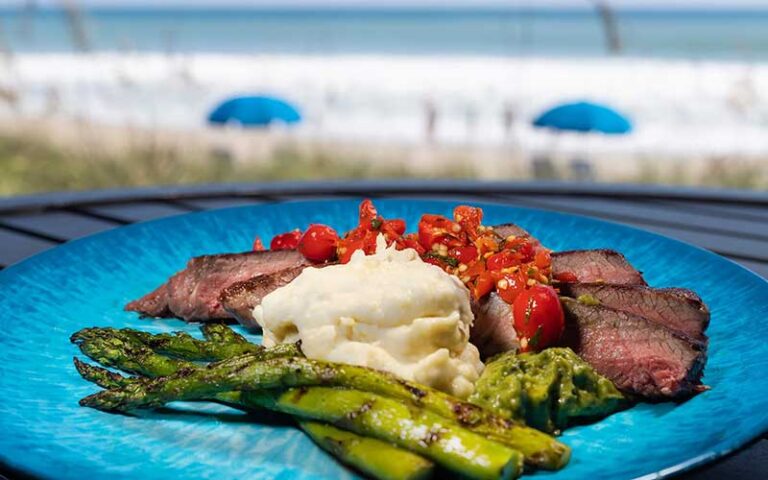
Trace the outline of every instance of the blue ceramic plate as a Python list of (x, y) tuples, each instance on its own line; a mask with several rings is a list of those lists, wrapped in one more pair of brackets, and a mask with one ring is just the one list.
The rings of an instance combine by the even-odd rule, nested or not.
[[(265, 205), (197, 213), (129, 226), (63, 245), (0, 272), (0, 462), (37, 476), (60, 479), (104, 478), (329, 479), (355, 478), (290, 425), (272, 417), (258, 418), (216, 405), (182, 404), (140, 418), (107, 414), (78, 406), (77, 401), (96, 389), (79, 378), (71, 362), (78, 350), (67, 341), (70, 334), (85, 326), (135, 327), (158, 333), (176, 330), (196, 332), (196, 327), (176, 320), (144, 320), (122, 310), (124, 304), (156, 287), (194, 255), (247, 250), (256, 234), (263, 238), (314, 222), (328, 224), (340, 230), (351, 228), (356, 220), (357, 201), (324, 201)], [(704, 381), (713, 388), (684, 403), (642, 404), (592, 425), (568, 430), (561, 439), (574, 448), (570, 466), (555, 474), (558, 479), (658, 477), (714, 459), (768, 430), (768, 283), (728, 260), (681, 242), (620, 225), (560, 213), (486, 205), (486, 225), (515, 221), (555, 250), (606, 247), (623, 252), (653, 286), (683, 286), (697, 291), (712, 309), (710, 354)], [(414, 226), (423, 212), (450, 214), (454, 203), (410, 200), (383, 200), (376, 203), (386, 217), (401, 217)]]

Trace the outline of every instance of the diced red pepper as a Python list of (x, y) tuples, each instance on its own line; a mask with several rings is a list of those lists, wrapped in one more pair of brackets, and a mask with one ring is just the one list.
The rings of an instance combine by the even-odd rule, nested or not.
[(496, 288), (497, 292), (502, 299), (509, 304), (513, 304), (518, 296), (526, 289), (527, 276), (522, 272), (518, 271), (513, 273), (504, 273), (498, 272), (496, 276), (494, 277), (496, 281)]
[(371, 200), (370, 199), (366, 199), (361, 202), (359, 209), (359, 226), (368, 226), (370, 229), (373, 220), (377, 219), (378, 213)]
[(536, 266), (540, 269), (545, 269), (551, 267), (551, 258), (550, 251), (546, 249), (542, 248), (537, 251), (535, 255), (534, 262)]
[(483, 211), (479, 208), (463, 205), (459, 205), (454, 210), (454, 221), (459, 224), (464, 232), (472, 239), (478, 238), (478, 228), (481, 224), (483, 217)]
[(401, 236), (405, 233), (406, 227), (404, 220), (400, 219), (393, 219), (391, 220), (384, 220), (381, 230), (385, 233), (392, 236), (394, 240), (394, 237)]
[(479, 299), (490, 293), (493, 289), (495, 284), (494, 280), (490, 272), (486, 272), (479, 274), (474, 284), (470, 288), (470, 290), (474, 299)]
[(465, 272), (461, 273), (461, 276), (465, 276), (471, 279), (487, 271), (486, 267), (485, 262), (481, 261), (477, 261), (477, 262), (470, 264)]
[(424, 214), (420, 220), (418, 228), (418, 234), (419, 242), (426, 251), (432, 250), (433, 244), (439, 243), (447, 245), (450, 243), (450, 235), (457, 232), (453, 232), (453, 225), (456, 225), (444, 216), (438, 215)]
[(578, 278), (575, 273), (567, 271), (556, 274), (553, 278), (559, 282), (568, 283), (574, 283), (578, 281)]
[(475, 244), (479, 251), (480, 255), (483, 255), (490, 252), (495, 253), (499, 251), (499, 245), (497, 241), (489, 236), (480, 236), (475, 240)]
[(499, 270), (520, 264), (520, 257), (514, 252), (503, 250), (502, 251), (491, 256), (486, 260), (487, 270)]
[(478, 255), (478, 251), (476, 247), (471, 245), (464, 247), (455, 247), (449, 251), (449, 256), (457, 259), (461, 263), (467, 265), (477, 260)]

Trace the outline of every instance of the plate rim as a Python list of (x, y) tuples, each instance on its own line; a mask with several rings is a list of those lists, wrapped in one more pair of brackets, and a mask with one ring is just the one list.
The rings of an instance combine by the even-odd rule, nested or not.
[[(278, 208), (282, 205), (301, 204), (326, 204), (330, 203), (355, 205), (366, 196), (353, 196), (341, 198), (321, 198), (281, 200), (183, 213), (123, 225), (72, 240), (37, 253), (8, 266), (0, 272), (0, 283), (13, 278), (31, 265), (43, 261), (50, 256), (55, 256), (66, 250), (78, 248), (81, 244), (96, 241), (113, 235), (115, 231), (125, 232), (134, 229), (146, 228), (183, 218), (202, 218), (232, 211)], [(454, 198), (447, 197), (435, 198), (403, 195), (374, 198), (374, 202), (384, 204), (391, 202), (414, 202), (453, 205), (466, 203), (484, 208), (507, 209), (527, 212), (533, 215), (541, 213), (576, 218), (580, 221), (594, 222), (629, 231), (634, 235), (644, 235), (658, 238), (698, 252), (717, 261), (724, 261), (746, 273), (764, 287), (768, 287), (768, 280), (744, 266), (726, 257), (691, 243), (631, 225), (588, 215), (560, 211), (553, 208), (543, 208), (489, 201), (475, 201), (458, 195)], [(665, 478), (709, 464), (739, 450), (768, 432), (768, 416), (761, 427), (757, 421), (755, 433), (739, 437), (730, 436), (723, 443), (721, 450), (709, 450), (696, 456), (661, 469), (635, 477), (633, 480), (647, 480)], [(5, 466), (14, 471), (36, 478), (46, 478), (0, 452), (0, 466)]]

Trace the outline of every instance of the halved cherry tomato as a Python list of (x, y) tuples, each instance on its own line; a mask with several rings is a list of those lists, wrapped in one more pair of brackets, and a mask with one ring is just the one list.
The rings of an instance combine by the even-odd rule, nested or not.
[(552, 287), (539, 284), (525, 290), (518, 295), (514, 302), (513, 307), (514, 326), (521, 343), (521, 351), (538, 351), (555, 344), (560, 338), (564, 329), (564, 314), (557, 294)]
[(313, 224), (308, 228), (299, 241), (298, 248), (299, 252), (307, 259), (314, 262), (322, 262), (331, 260), (336, 257), (336, 249), (339, 238), (336, 232), (330, 227), (318, 224)]
[(262, 241), (258, 235), (254, 239), (252, 246), (252, 250), (255, 251), (263, 251), (266, 249), (265, 248)]
[(291, 250), (296, 249), (302, 236), (302, 232), (298, 229), (292, 230), (294, 231), (279, 234), (272, 238), (270, 245), (270, 249), (275, 250)]

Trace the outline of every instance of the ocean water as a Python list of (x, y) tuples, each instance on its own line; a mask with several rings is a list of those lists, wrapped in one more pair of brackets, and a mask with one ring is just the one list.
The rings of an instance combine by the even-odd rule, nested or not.
[[(476, 55), (525, 56), (602, 56), (606, 54), (605, 40), (599, 16), (592, 10), (346, 10), (207, 10), (109, 9), (82, 11), (82, 27), (88, 48), (99, 51), (164, 51), (221, 53), (320, 54)], [(615, 15), (626, 55), (648, 57), (751, 60), (768, 58), (768, 12), (763, 11), (616, 11)], [(65, 12), (27, 8), (0, 11), (4, 44), (14, 52), (72, 51), (77, 45)]]
[[(734, 155), (768, 157), (768, 12), (618, 12), (625, 52), (620, 56), (607, 55), (598, 17), (589, 12), (421, 11), (324, 11), (86, 11), (81, 25), (88, 51), (75, 51), (72, 33), (60, 12), (3, 11), (0, 15), (0, 43), (7, 53), (0, 57), (0, 118), (35, 117), (78, 119), (121, 126), (166, 129), (205, 129), (207, 115), (223, 98), (243, 94), (279, 95), (297, 106), (305, 119), (291, 131), (294, 135), (326, 139), (421, 144), (427, 141), (429, 111), (436, 112), (432, 139), (443, 144), (502, 146), (512, 145), (530, 153), (555, 150), (579, 155), (614, 154), (647, 157), (725, 158)], [(561, 102), (588, 100), (612, 105), (633, 121), (633, 133), (622, 136), (556, 134), (531, 127), (531, 121), (545, 109)]]

